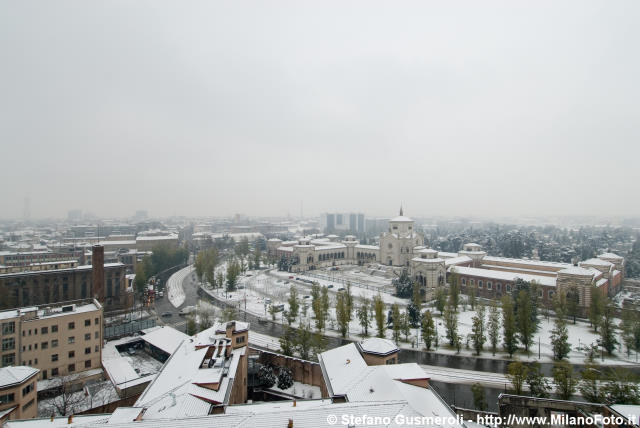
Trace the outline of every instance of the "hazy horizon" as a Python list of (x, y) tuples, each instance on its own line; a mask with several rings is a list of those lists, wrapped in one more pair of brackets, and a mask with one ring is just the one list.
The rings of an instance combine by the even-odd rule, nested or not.
[(640, 180), (640, 123), (637, 42), (640, 38), (638, 2), (500, 2), (316, 2), (86, 2), (6, 1), (0, 4), (0, 94), (1, 177), (3, 184), (1, 218), (22, 218), (25, 197), (29, 199), (31, 218), (66, 217), (67, 210), (78, 209), (104, 217), (126, 217), (143, 208), (152, 216), (228, 216), (238, 212), (251, 216), (298, 216), (302, 202), (304, 215), (356, 211), (383, 217), (395, 216), (401, 202), (409, 216), (493, 217), (524, 216), (640, 216), (640, 202), (631, 187)]

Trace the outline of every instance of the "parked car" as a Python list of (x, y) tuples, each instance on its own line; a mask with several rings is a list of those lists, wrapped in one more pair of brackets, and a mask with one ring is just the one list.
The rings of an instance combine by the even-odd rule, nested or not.
[(280, 305), (275, 305), (275, 311), (278, 312), (284, 311), (285, 306), (283, 305), (285, 304), (278, 304)]
[(172, 317), (173, 315), (173, 313), (171, 312), (164, 312), (160, 315), (163, 317)]
[(343, 287), (337, 289), (338, 292), (343, 291), (345, 291), (345, 288)]
[(136, 350), (132, 347), (127, 349), (127, 353), (130, 355), (134, 355), (136, 354)]
[(332, 284), (330, 284), (326, 287), (329, 289), (333, 288), (335, 286)]

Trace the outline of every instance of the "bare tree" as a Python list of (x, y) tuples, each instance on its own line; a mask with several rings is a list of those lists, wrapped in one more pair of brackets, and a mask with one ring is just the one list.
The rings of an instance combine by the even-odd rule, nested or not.
[(76, 413), (82, 407), (86, 407), (86, 395), (79, 384), (74, 382), (78, 379), (78, 375), (69, 375), (56, 378), (51, 380), (54, 390), (58, 391), (58, 395), (49, 400), (47, 400), (49, 409), (52, 414), (56, 413), (62, 416), (67, 416)]

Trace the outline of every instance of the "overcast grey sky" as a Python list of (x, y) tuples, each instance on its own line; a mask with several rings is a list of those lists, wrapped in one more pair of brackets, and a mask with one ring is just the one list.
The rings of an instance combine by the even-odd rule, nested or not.
[(371, 2), (59, 1), (0, 1), (0, 86), (1, 218), (21, 217), (24, 198), (29, 196), (32, 217), (63, 216), (74, 207), (106, 216), (130, 215), (137, 209), (148, 209), (151, 215), (224, 215), (240, 212), (250, 215), (298, 214), (303, 200), (305, 214), (356, 209), (371, 215), (393, 215), (402, 201), (410, 215), (639, 215), (640, 95), (640, 1)]

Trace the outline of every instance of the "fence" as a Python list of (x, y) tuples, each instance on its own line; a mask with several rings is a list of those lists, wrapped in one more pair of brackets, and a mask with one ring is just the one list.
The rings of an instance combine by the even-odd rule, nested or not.
[(157, 326), (156, 325), (156, 320), (153, 318), (149, 318), (147, 319), (139, 320), (131, 321), (131, 322), (118, 325), (114, 325), (105, 327), (104, 338), (108, 340), (125, 336), (131, 335), (145, 329)]

